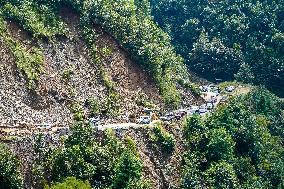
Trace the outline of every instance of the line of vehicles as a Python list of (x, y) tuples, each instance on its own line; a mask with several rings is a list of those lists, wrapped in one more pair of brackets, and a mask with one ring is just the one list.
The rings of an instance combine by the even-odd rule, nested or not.
[[(161, 115), (159, 111), (155, 110), (150, 110), (148, 109), (143, 112), (149, 113), (147, 114), (149, 115), (144, 115), (139, 117), (136, 121), (136, 123), (141, 124), (148, 124), (155, 120), (167, 121), (180, 120), (185, 116), (189, 116), (195, 114), (200, 114), (201, 116), (205, 115), (211, 111), (216, 107), (218, 103), (226, 102), (229, 98), (226, 96), (220, 96), (221, 90), (218, 86), (211, 84), (210, 85), (200, 86), (200, 90), (205, 94), (204, 100), (205, 98), (206, 103), (199, 106), (195, 105), (193, 105), (187, 108), (181, 109), (171, 112), (168, 113), (164, 115)], [(226, 93), (227, 92), (232, 92), (236, 89), (235, 88), (234, 86), (229, 86), (225, 88)]]
[[(220, 95), (221, 90), (218, 86), (210, 84), (211, 85), (200, 86), (199, 88), (206, 103), (198, 106), (196, 105), (192, 105), (186, 108), (182, 108), (177, 110), (166, 113), (162, 113), (158, 110), (150, 109), (145, 108), (139, 117), (135, 119), (130, 119), (128, 114), (121, 116), (123, 123), (105, 125), (101, 123), (100, 117), (93, 117), (89, 118), (89, 121), (94, 128), (113, 127), (116, 125), (121, 125), (118, 127), (128, 127), (127, 123), (128, 124), (139, 124), (137, 125), (149, 124), (154, 121), (160, 120), (166, 122), (177, 121), (182, 119), (183, 117), (188, 116), (195, 114), (198, 114), (202, 116), (210, 112), (220, 103), (227, 101), (227, 95)], [(34, 132), (48, 131), (58, 133), (69, 133), (69, 127), (64, 127), (48, 123), (44, 123), (42, 124), (37, 124), (33, 126), (35, 127), (28, 129), (30, 130), (24, 129), (27, 133)], [(22, 134), (26, 134), (19, 130), (20, 129), (15, 130), (11, 129), (13, 130), (6, 131), (13, 135)], [(235, 90), (235, 86), (229, 86), (225, 88), (226, 92), (230, 93)]]
[[(159, 120), (167, 122), (173, 121), (180, 120), (185, 116), (193, 115), (194, 114), (198, 114), (202, 116), (205, 115), (211, 111), (216, 107), (218, 103), (227, 101), (227, 96), (221, 96), (220, 94), (221, 90), (218, 86), (211, 84), (210, 85), (206, 85), (202, 86), (199, 87), (202, 93), (203, 94), (204, 94), (203, 98), (205, 99), (206, 103), (199, 106), (195, 105), (191, 105), (190, 107), (184, 108), (170, 112), (167, 113), (163, 115), (159, 110), (154, 110), (145, 108), (141, 116), (134, 120), (130, 120), (128, 116), (129, 115), (125, 115), (121, 117), (125, 120), (128, 124), (130, 122), (138, 124), (150, 124), (152, 121)], [(102, 125), (99, 117), (89, 118), (90, 123), (95, 127), (101, 127)], [(235, 88), (234, 86), (229, 86), (225, 88), (226, 93), (227, 92), (232, 92), (236, 89)]]

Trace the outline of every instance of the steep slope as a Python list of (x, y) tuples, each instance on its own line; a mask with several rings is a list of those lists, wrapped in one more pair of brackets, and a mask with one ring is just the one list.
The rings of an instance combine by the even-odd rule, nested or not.
[[(38, 46), (43, 50), (44, 56), (44, 74), (41, 75), (37, 89), (33, 91), (28, 90), (23, 79), (24, 78), (17, 70), (12, 56), (3, 43), (1, 43), (1, 94), (2, 108), (1, 119), (1, 124), (9, 126), (18, 123), (29, 124), (34, 124), (49, 123), (63, 125), (69, 125), (73, 119), (69, 107), (74, 101), (79, 103), (83, 106), (87, 99), (93, 97), (102, 100), (107, 98), (107, 93), (106, 88), (99, 75), (99, 68), (91, 60), (91, 56), (89, 51), (81, 36), (79, 25), (79, 17), (73, 12), (67, 9), (62, 9), (61, 14), (62, 18), (68, 24), (68, 28), (70, 32), (68, 38), (62, 37), (51, 42), (39, 41)], [(120, 97), (116, 103), (120, 108), (121, 113), (127, 112), (132, 113), (138, 112), (140, 107), (135, 102), (141, 95), (150, 100), (155, 104), (161, 105), (161, 98), (158, 90), (154, 83), (146, 74), (142, 72), (140, 67), (130, 59), (127, 53), (116, 41), (113, 37), (106, 33), (98, 26), (93, 29), (99, 34), (98, 43), (99, 49), (107, 48), (112, 50), (102, 63), (109, 78), (115, 83), (115, 89)], [(34, 43), (33, 38), (14, 22), (10, 21), (8, 26), (10, 34), (16, 39), (21, 41), (27, 48)], [(70, 71), (70, 79), (64, 79), (64, 72)]]

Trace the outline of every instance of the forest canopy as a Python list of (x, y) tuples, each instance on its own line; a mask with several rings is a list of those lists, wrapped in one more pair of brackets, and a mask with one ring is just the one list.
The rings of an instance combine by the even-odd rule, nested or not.
[(279, 95), (284, 96), (284, 4), (283, 0), (277, 0), (273, 1), (265, 0), (260, 1), (242, 0), (223, 0), (219, 1), (197, 0), (192, 1), (184, 0), (151, 0), (152, 12), (157, 23), (166, 31), (170, 34), (177, 52), (181, 54), (185, 59), (190, 69), (211, 80), (218, 78), (225, 80), (231, 80), (236, 79), (243, 82), (259, 85), (263, 85), (274, 92)]

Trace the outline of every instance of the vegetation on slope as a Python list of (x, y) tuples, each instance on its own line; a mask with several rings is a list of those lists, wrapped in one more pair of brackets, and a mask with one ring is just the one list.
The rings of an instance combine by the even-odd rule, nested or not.
[(17, 159), (7, 147), (2, 144), (0, 144), (0, 188), (3, 189), (21, 189), (23, 185), (23, 181), (22, 176), (19, 169), (20, 163)]
[(283, 116), (282, 112), (284, 107), (282, 102), (266, 90), (261, 89), (257, 89), (248, 94), (234, 99), (228, 104), (221, 107), (209, 117), (203, 120), (198, 116), (189, 117), (184, 129), (184, 134), (189, 151), (185, 153), (184, 159), (183, 188), (201, 188), (204, 186), (211, 188), (282, 188), (284, 185), (283, 181), (284, 153), (283, 143), (284, 139), (283, 131), (284, 129)]
[(65, 179), (62, 183), (58, 183), (54, 184), (50, 187), (46, 185), (44, 189), (92, 189), (92, 188), (89, 184), (88, 182), (84, 182), (75, 178), (76, 177), (69, 177)]
[[(217, 77), (229, 80), (235, 78), (247, 82), (265, 85), (278, 94), (283, 94), (283, 5), (283, 1), (221, 1), (217, 2), (199, 1), (158, 1), (152, 0), (155, 18), (173, 37), (176, 48), (186, 59), (192, 69), (210, 79)], [(187, 119), (183, 131), (186, 148), (184, 153), (183, 172), (181, 176), (182, 188), (283, 188), (284, 147), (284, 131), (283, 102), (266, 90), (259, 88), (245, 95), (237, 97), (227, 104), (222, 106), (210, 116), (203, 118), (195, 115)], [(0, 29), (1, 39), (9, 48), (15, 59), (18, 69), (27, 77), (30, 88), (34, 88), (43, 70), (43, 55), (40, 49), (34, 47), (28, 48), (21, 42), (12, 38), (7, 30), (5, 20), (14, 20), (31, 33), (35, 40), (54, 40), (59, 35), (69, 35), (57, 12), (63, 6), (71, 6), (80, 14), (83, 36), (91, 53), (93, 64), (101, 65), (103, 57), (109, 53), (108, 49), (98, 49), (96, 45), (96, 35), (91, 28), (94, 23), (99, 24), (119, 41), (141, 65), (158, 84), (167, 103), (178, 105), (180, 98), (175, 85), (178, 80), (182, 86), (193, 87), (182, 80), (186, 76), (182, 58), (175, 54), (170, 42), (170, 37), (155, 24), (151, 17), (150, 5), (147, 0), (134, 1), (100, 0), (85, 1), (81, 0), (54, 0), (50, 1), (36, 0), (0, 0)], [(44, 146), (44, 135), (39, 135), (34, 146), (33, 179), (35, 186), (50, 188), (76, 187), (114, 189), (146, 189), (151, 187), (150, 183), (142, 177), (143, 165), (133, 141), (128, 138), (120, 142), (109, 129), (101, 136), (95, 136), (90, 125), (84, 122), (84, 111), (80, 104), (73, 102), (71, 109), (77, 123), (71, 127), (71, 134), (66, 138), (62, 138), (62, 147)], [(0, 145), (0, 188), (22, 188), (22, 177), (19, 170), (20, 162), (4, 147)], [(159, 125), (153, 128), (152, 143), (170, 156), (175, 149), (176, 139)], [(107, 109), (116, 110), (115, 102), (118, 98), (113, 82), (109, 80), (103, 68), (99, 66), (101, 77), (108, 91), (109, 98), (106, 103)], [(89, 102), (93, 114), (97, 114), (103, 106), (91, 98)], [(67, 80), (70, 76), (71, 72), (67, 70), (64, 74)]]
[(7, 30), (7, 25), (5, 21), (0, 17), (0, 34), (2, 39), (9, 49), (10, 51), (13, 55), (14, 56), (17, 67), (19, 70), (21, 72), (26, 76), (29, 90), (30, 89), (35, 89), (37, 81), (39, 80), (39, 76), (43, 71), (43, 55), (39, 48), (33, 47), (29, 48), (31, 49), (26, 49), (26, 48), (21, 42), (17, 40), (12, 38), (9, 34)]
[(257, 0), (253, 1), (248, 0), (236, 1), (230, 1), (226, 0), (216, 1), (196, 0), (192, 1), (184, 0), (175, 0), (171, 1), (165, 0), (151, 0), (152, 6), (152, 12), (156, 20), (172, 37), (177, 51), (185, 58), (187, 63), (192, 70), (209, 79), (219, 78), (228, 80), (237, 79), (244, 82), (260, 85), (264, 85), (269, 89), (279, 95), (284, 96), (284, 58), (283, 54), (284, 36), (284, 4), (283, 0), (269, 1), (266, 0), (262, 1)]
[(64, 147), (56, 149), (48, 148), (42, 146), (43, 142), (43, 138), (39, 136), (38, 141), (35, 145), (36, 153), (37, 158), (34, 165), (34, 171), (37, 175), (37, 179), (33, 182), (38, 183), (45, 183), (46, 181), (61, 182), (70, 177), (75, 177), (82, 180), (87, 180), (93, 188), (111, 188), (115, 189), (122, 188), (149, 188), (148, 182), (142, 179), (141, 175), (142, 171), (142, 162), (138, 155), (134, 142), (129, 137), (122, 142), (117, 139), (112, 131), (107, 130), (103, 139), (100, 141), (94, 137), (92, 127), (82, 122), (79, 122), (72, 127), (72, 133), (64, 142)]

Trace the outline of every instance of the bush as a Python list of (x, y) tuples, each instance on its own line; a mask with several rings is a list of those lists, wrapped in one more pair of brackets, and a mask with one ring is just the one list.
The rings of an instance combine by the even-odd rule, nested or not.
[(232, 160), (234, 157), (235, 147), (235, 143), (234, 141), (228, 132), (223, 128), (219, 128), (221, 129), (213, 129), (209, 131), (208, 136), (209, 140), (207, 146), (207, 152), (206, 150), (208, 161), (230, 160)]
[(84, 113), (84, 109), (83, 108), (79, 103), (75, 102), (70, 106), (72, 107), (70, 107), (72, 114), (73, 112), (74, 119), (77, 121), (83, 121), (84, 119), (84, 115), (85, 117)]
[(224, 188), (235, 189), (239, 188), (238, 179), (234, 170), (233, 166), (228, 163), (224, 161), (221, 161), (221, 162), (213, 164), (205, 173), (205, 176), (208, 183), (210, 187), (215, 188)]
[(11, 19), (16, 21), (23, 26), (23, 28), (30, 32), (34, 37), (39, 38), (49, 38), (53, 37), (57, 35), (64, 35), (67, 33), (66, 26), (60, 19), (53, 11), (49, 6), (43, 5), (39, 5), (31, 1), (25, 0), (16, 4), (7, 2), (3, 7), (3, 12), (6, 18)]
[(44, 189), (92, 189), (92, 188), (88, 182), (84, 182), (75, 178), (76, 177), (69, 177), (65, 179), (62, 183), (58, 183), (54, 184), (50, 187), (49, 186), (45, 186)]
[(100, 112), (100, 108), (101, 108), (100, 104), (98, 100), (94, 98), (89, 98), (87, 101), (87, 103), (90, 109), (91, 116), (97, 116)]
[(154, 136), (153, 134), (152, 139), (152, 140), (158, 144), (159, 144), (162, 150), (163, 151), (167, 153), (172, 153), (174, 149), (175, 145), (175, 141), (176, 143), (174, 136), (163, 129), (160, 125), (156, 125), (153, 129)]
[(0, 144), (0, 188), (3, 189), (22, 189), (23, 185), (23, 181), (22, 176), (20, 172), (20, 163), (18, 159), (13, 155), (9, 149), (2, 144)]
[(132, 182), (130, 181), (137, 181), (140, 179), (142, 170), (142, 163), (139, 157), (130, 151), (129, 150), (125, 150), (127, 151), (123, 152), (116, 166), (115, 171), (116, 172), (115, 175), (112, 188), (116, 189), (127, 188), (128, 184)]
[(65, 69), (62, 74), (63, 79), (70, 80), (72, 75), (74, 74), (74, 72), (72, 68), (67, 68), (69, 69)]

